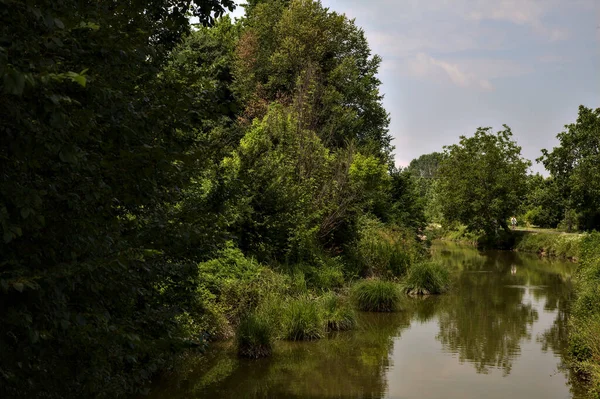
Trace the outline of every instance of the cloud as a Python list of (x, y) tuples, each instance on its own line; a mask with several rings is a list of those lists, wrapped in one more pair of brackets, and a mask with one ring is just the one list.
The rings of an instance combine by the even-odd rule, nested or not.
[(432, 78), (436, 80), (448, 80), (457, 86), (462, 87), (476, 87), (487, 91), (495, 89), (489, 80), (480, 78), (474, 74), (466, 71), (457, 64), (437, 59), (430, 56), (424, 53), (419, 53), (416, 57), (408, 61), (406, 65), (409, 73), (416, 77), (425, 78)]
[(554, 9), (559, 6), (559, 2), (555, 0), (499, 0), (493, 1), (481, 0), (473, 4), (473, 9), (466, 14), (467, 18), (475, 21), (490, 20), (506, 21), (518, 25), (529, 26), (536, 33), (552, 41), (564, 40), (568, 38), (569, 34), (567, 30), (555, 27), (547, 27), (543, 22), (544, 17)]

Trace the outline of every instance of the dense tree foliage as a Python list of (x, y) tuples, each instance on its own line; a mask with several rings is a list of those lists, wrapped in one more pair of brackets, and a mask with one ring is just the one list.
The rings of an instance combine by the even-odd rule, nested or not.
[[(561, 144), (550, 151), (542, 150), (543, 155), (540, 159), (555, 181), (558, 191), (564, 200), (566, 219), (577, 219), (572, 222), (577, 224), (580, 229), (590, 230), (600, 228), (600, 108), (594, 110), (580, 105), (578, 118), (576, 122), (565, 126), (566, 130), (556, 136)], [(574, 217), (570, 216), (569, 211), (575, 213)]]
[[(245, 19), (234, 23), (227, 17), (215, 19), (234, 6), (231, 0), (92, 2), (27, 2), (0, 0), (0, 71), (3, 95), (0, 99), (0, 224), (2, 228), (0, 275), (0, 394), (16, 397), (110, 397), (134, 392), (184, 347), (203, 345), (210, 337), (228, 335), (242, 312), (256, 305), (266, 293), (291, 293), (305, 287), (337, 287), (344, 278), (377, 273), (399, 275), (418, 253), (414, 232), (423, 224), (412, 183), (400, 174), (392, 174), (387, 112), (383, 109), (376, 76), (380, 58), (372, 56), (362, 30), (346, 17), (330, 11), (316, 1), (250, 1)], [(379, 268), (369, 263), (376, 248), (386, 249)], [(210, 27), (190, 28), (191, 14)], [(290, 272), (283, 277), (272, 270)]]
[(443, 197), (442, 206), (444, 217), (451, 222), (460, 222), (473, 231), (481, 231), (489, 236), (495, 234), (499, 228), (507, 229), (507, 220), (513, 215), (520, 205), (527, 188), (527, 171), (531, 163), (520, 156), (521, 148), (511, 139), (512, 135), (510, 128), (505, 125), (505, 129), (494, 134), (490, 128), (479, 128), (472, 137), (461, 137), (460, 143), (445, 147), (445, 156), (439, 169), (440, 183), (439, 188)]
[(0, 217), (2, 228), (0, 282), (0, 394), (9, 397), (43, 395), (50, 397), (82, 397), (103, 394), (110, 396), (133, 389), (165, 361), (164, 352), (177, 343), (178, 330), (173, 317), (180, 312), (178, 304), (166, 299), (186, 289), (187, 264), (166, 262), (153, 242), (157, 227), (164, 223), (164, 210), (178, 195), (178, 188), (186, 185), (196, 146), (188, 137), (179, 134), (178, 128), (190, 121), (178, 98), (155, 78), (174, 44), (190, 30), (188, 14), (193, 13), (205, 24), (234, 6), (231, 0), (98, 2), (60, 1), (25, 2), (8, 0), (0, 2), (0, 71), (3, 93), (0, 99)]
[(535, 226), (547, 228), (556, 228), (564, 216), (564, 199), (556, 183), (555, 179), (551, 177), (545, 178), (539, 174), (529, 175), (527, 179), (527, 191), (525, 199), (522, 205), (522, 210), (523, 218), (525, 222)]
[(328, 148), (339, 148), (351, 141), (368, 150), (371, 155), (389, 156), (391, 139), (387, 132), (388, 116), (381, 103), (382, 97), (378, 89), (380, 82), (376, 76), (381, 59), (377, 56), (372, 56), (363, 31), (345, 16), (330, 11), (317, 2), (309, 1), (277, 1), (252, 2), (237, 51), (235, 90), (246, 103), (246, 109), (242, 117), (248, 121), (264, 115), (273, 100), (295, 108), (302, 128), (315, 130)]

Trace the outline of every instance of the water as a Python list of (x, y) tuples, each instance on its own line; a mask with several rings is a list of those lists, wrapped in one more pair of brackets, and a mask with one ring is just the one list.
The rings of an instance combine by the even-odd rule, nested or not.
[(404, 312), (389, 314), (360, 313), (358, 330), (333, 335), (320, 341), (295, 343), (279, 342), (272, 358), (255, 361), (238, 359), (230, 343), (218, 344), (206, 356), (190, 358), (178, 373), (166, 376), (152, 387), (150, 398), (417, 398), (529, 398), (583, 398), (583, 390), (569, 375), (561, 360), (567, 349), (567, 320), (572, 293), (571, 278), (577, 265), (566, 262), (544, 260), (532, 255), (498, 251), (480, 252), (473, 249), (447, 244), (435, 244), (432, 249), (434, 257), (448, 265), (454, 271), (454, 283), (450, 293), (437, 297), (406, 299)]

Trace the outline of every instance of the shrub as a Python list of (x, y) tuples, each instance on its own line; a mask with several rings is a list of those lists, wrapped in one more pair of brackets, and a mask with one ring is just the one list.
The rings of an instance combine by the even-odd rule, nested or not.
[(320, 339), (324, 333), (324, 322), (318, 302), (311, 298), (305, 296), (289, 301), (283, 308), (282, 322), (283, 334), (284, 339), (295, 341)]
[(401, 293), (399, 286), (395, 283), (390, 281), (385, 281), (377, 279), (371, 279), (358, 282), (352, 289), (352, 296), (357, 305), (360, 310), (380, 312), (392, 312), (400, 309)]
[(339, 296), (331, 292), (329, 292), (321, 298), (323, 309), (324, 324), (329, 331), (340, 331), (349, 330), (355, 327), (356, 323), (356, 314), (347, 301), (345, 301)]
[(420, 295), (439, 294), (447, 290), (449, 283), (449, 271), (439, 263), (435, 262), (422, 262), (413, 265), (409, 271), (404, 282), (404, 291), (411, 295)]
[(270, 356), (272, 352), (274, 337), (272, 327), (268, 318), (263, 317), (259, 314), (255, 313), (251, 313), (242, 318), (238, 326), (236, 333), (236, 337), (237, 351), (239, 356), (251, 358), (260, 358)]

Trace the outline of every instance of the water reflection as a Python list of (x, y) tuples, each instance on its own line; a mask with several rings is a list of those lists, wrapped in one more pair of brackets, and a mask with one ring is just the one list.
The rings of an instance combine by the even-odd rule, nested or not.
[[(522, 288), (527, 282), (513, 271), (516, 266), (508, 264), (508, 270), (504, 271), (496, 255), (492, 254), (467, 268), (457, 277), (454, 294), (448, 296), (439, 310), (439, 333), (436, 338), (442, 343), (444, 350), (457, 353), (461, 362), (472, 362), (478, 373), (487, 373), (490, 367), (500, 368), (506, 376), (510, 373), (513, 361), (520, 353), (520, 344), (522, 340), (531, 338), (530, 329), (534, 322), (538, 320), (538, 313), (531, 303), (522, 300), (527, 288)], [(490, 273), (479, 273), (482, 271), (490, 271)]]
[(570, 299), (572, 294), (571, 277), (576, 265), (541, 260), (534, 256), (507, 252), (479, 252), (473, 249), (444, 244), (432, 247), (433, 255), (454, 270), (453, 288), (449, 294), (436, 297), (407, 299), (403, 312), (392, 314), (360, 314), (359, 330), (341, 333), (320, 341), (305, 343), (278, 343), (274, 358), (251, 361), (238, 359), (229, 343), (215, 348), (206, 356), (191, 358), (179, 372), (166, 377), (152, 388), (150, 398), (421, 398), (455, 397), (460, 398), (499, 398), (508, 396), (538, 398), (580, 396), (577, 386), (572, 386), (570, 395), (566, 376), (560, 372), (560, 357), (566, 353), (566, 333)]

